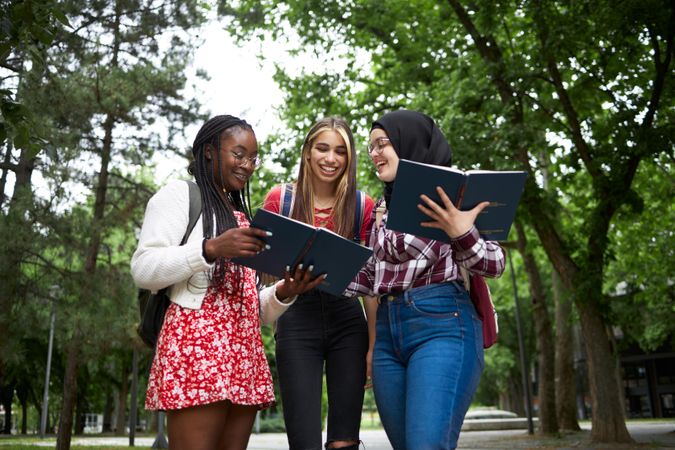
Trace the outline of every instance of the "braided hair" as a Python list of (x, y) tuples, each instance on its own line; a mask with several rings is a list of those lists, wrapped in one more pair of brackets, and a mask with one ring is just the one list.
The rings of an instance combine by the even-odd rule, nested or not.
[[(220, 143), (223, 136), (228, 136), (239, 130), (253, 131), (252, 127), (245, 120), (229, 115), (219, 115), (210, 119), (201, 127), (192, 145), (192, 151), (194, 160), (187, 171), (193, 175), (200, 190), (202, 200), (203, 236), (207, 239), (217, 236), (229, 229), (239, 227), (233, 210), (243, 212), (248, 220), (251, 221), (250, 204), (250, 189), (248, 181), (245, 186), (245, 192), (239, 191), (224, 192), (219, 186), (223, 185), (222, 180)], [(226, 262), (224, 258), (217, 258), (213, 277), (219, 282), (224, 280)], [(211, 160), (207, 160), (204, 153), (208, 144), (217, 150)], [(241, 277), (240, 268), (237, 272), (237, 285)]]

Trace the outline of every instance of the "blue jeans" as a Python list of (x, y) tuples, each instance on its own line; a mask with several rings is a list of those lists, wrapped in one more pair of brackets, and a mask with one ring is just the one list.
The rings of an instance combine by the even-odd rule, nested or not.
[(395, 295), (383, 295), (378, 310), (372, 372), (374, 394), (381, 419), (390, 442), (395, 450), (455, 449), (462, 423), (478, 384), (484, 364), (482, 341), (482, 324), (466, 291), (461, 283), (451, 282), (420, 287)]

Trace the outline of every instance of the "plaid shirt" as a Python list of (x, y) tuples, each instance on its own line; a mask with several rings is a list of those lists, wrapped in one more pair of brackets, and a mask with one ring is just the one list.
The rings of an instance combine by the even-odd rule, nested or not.
[[(450, 281), (463, 281), (458, 265), (459, 263), (473, 273), (492, 278), (500, 276), (504, 272), (505, 256), (500, 245), (496, 242), (483, 240), (474, 226), (463, 235), (446, 243), (386, 229), (387, 217), (388, 213), (385, 209), (379, 228), (376, 230), (375, 209), (372, 214), (372, 226), (367, 237), (368, 245), (373, 248), (373, 255), (350, 284), (344, 294), (349, 297), (359, 295), (380, 295), (390, 293), (399, 293), (411, 288)], [(379, 200), (377, 207), (383, 204), (383, 200)]]

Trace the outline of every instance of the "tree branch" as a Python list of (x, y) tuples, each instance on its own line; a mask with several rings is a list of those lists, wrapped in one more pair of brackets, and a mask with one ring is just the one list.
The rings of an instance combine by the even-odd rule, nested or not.
[(605, 178), (605, 176), (593, 159), (588, 144), (584, 139), (578, 114), (566, 89), (563, 84), (562, 76), (558, 68), (557, 62), (550, 50), (549, 32), (546, 20), (541, 10), (541, 5), (537, 2), (535, 8), (535, 22), (538, 30), (537, 34), (541, 45), (541, 49), (546, 63), (546, 67), (559, 99), (564, 113), (567, 119), (571, 133), (572, 139), (581, 159), (592, 177), (599, 179)]
[[(578, 267), (571, 258), (561, 237), (558, 233), (553, 222), (546, 209), (541, 206), (546, 204), (541, 188), (535, 182), (534, 170), (531, 165), (527, 149), (519, 145), (516, 149), (516, 158), (531, 175), (528, 179), (522, 201), (532, 218), (532, 223), (550, 259), (567, 287), (574, 285), (574, 279), (578, 271)], [(481, 57), (491, 66), (490, 71), (491, 80), (496, 86), (501, 99), (505, 106), (515, 107), (510, 114), (510, 121), (517, 126), (521, 126), (524, 120), (522, 108), (522, 103), (518, 102), (518, 94), (506, 80), (506, 65), (498, 45), (493, 37), (485, 37), (481, 35), (465, 9), (457, 0), (447, 0), (451, 7), (455, 12), (460, 22), (470, 34)]]
[(3, 170), (7, 170), (15, 172), (17, 171), (19, 167), (17, 164), (9, 162), (0, 162), (0, 169)]
[(650, 26), (648, 29), (654, 52), (654, 61), (656, 72), (651, 95), (647, 112), (641, 126), (646, 129), (652, 127), (655, 114), (658, 108), (667, 75), (670, 73), (669, 69), (672, 58), (673, 50), (673, 39), (675, 31), (675, 7), (671, 12), (670, 23), (666, 38), (666, 51), (664, 52), (665, 58), (663, 62), (661, 60), (659, 43)]

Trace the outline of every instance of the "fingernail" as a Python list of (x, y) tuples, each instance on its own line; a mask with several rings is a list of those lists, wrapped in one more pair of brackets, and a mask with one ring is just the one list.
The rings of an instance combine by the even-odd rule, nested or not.
[(308, 268), (308, 271), (311, 272), (313, 270), (314, 266), (312, 265), (311, 264)]
[(287, 265), (285, 268), (286, 272), (289, 272), (290, 270), (290, 266)]
[(324, 274), (323, 277), (324, 280), (327, 279), (327, 274)]
[(266, 244), (265, 247), (266, 250), (270, 250), (271, 248), (272, 247), (268, 244)]
[(302, 270), (303, 266), (302, 262), (301, 264), (298, 265), (298, 269), (301, 270)]
[(273, 233), (270, 231), (266, 231), (266, 235), (269, 236), (273, 236)]

